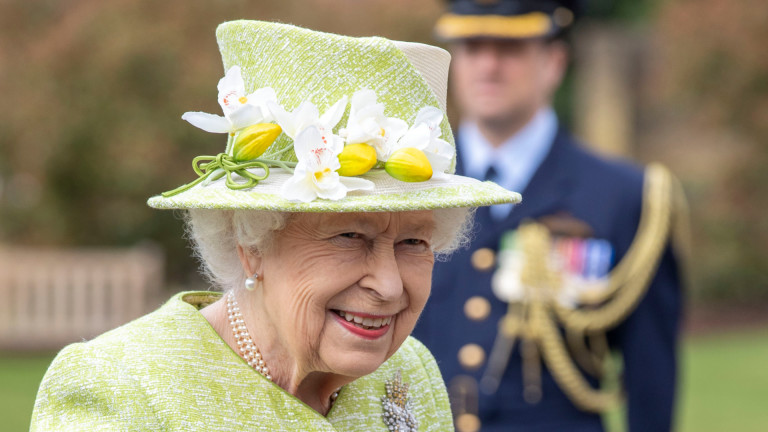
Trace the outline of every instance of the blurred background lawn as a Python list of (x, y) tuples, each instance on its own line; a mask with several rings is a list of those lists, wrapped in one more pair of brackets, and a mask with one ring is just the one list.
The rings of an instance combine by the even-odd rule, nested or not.
[[(768, 399), (768, 370), (765, 365), (768, 354), (768, 333), (765, 328), (695, 336), (687, 338), (683, 345), (681, 361), (681, 378), (676, 421), (678, 432), (717, 432), (728, 431), (751, 432), (765, 431), (768, 424), (768, 412), (765, 408), (765, 403)], [(607, 416), (606, 423), (612, 432), (624, 431), (619, 410)]]
[[(215, 154), (225, 145), (220, 136), (206, 134), (179, 119), (185, 111), (219, 112), (215, 87), (223, 72), (214, 35), (216, 25), (226, 20), (245, 18), (283, 21), (319, 30), (359, 36), (380, 35), (395, 39), (434, 43), (430, 31), (444, 4), (439, 0), (256, 0), (109, 0), (1, 0), (0, 7), (0, 248), (129, 248), (150, 242), (163, 254), (165, 290), (146, 307), (151, 308), (176, 290), (205, 288), (183, 237), (179, 214), (146, 208), (146, 198), (192, 180), (191, 159), (202, 154)], [(594, 124), (614, 127), (613, 139), (599, 149), (644, 162), (661, 161), (681, 178), (690, 201), (693, 233), (692, 286), (688, 294), (687, 329), (706, 329), (687, 334), (683, 351), (679, 426), (682, 431), (768, 430), (768, 371), (768, 319), (768, 206), (768, 57), (763, 46), (768, 37), (768, 10), (763, 0), (589, 0), (588, 13), (576, 33), (573, 68), (557, 100), (563, 120), (591, 144), (606, 141)], [(37, 386), (52, 355), (0, 350), (0, 431), (25, 430)], [(616, 61), (608, 71), (622, 74), (606, 110), (593, 110), (594, 86), (593, 71), (602, 58)]]

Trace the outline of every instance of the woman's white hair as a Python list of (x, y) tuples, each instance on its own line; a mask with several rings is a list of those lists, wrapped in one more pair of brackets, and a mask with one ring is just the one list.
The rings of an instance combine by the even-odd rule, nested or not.
[[(244, 274), (237, 252), (237, 245), (253, 251), (268, 252), (273, 234), (286, 226), (292, 213), (249, 210), (231, 210), (189, 209), (185, 217), (187, 236), (192, 243), (195, 256), (200, 260), (202, 273), (216, 288), (224, 290), (241, 286), (248, 275)], [(470, 238), (474, 209), (464, 208), (434, 209), (435, 230), (432, 241), (432, 246), (437, 260), (445, 260), (453, 251), (467, 244)]]

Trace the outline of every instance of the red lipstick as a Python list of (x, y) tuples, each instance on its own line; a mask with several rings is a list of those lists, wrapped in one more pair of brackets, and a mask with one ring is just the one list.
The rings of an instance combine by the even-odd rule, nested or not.
[[(334, 317), (340, 325), (352, 333), (365, 339), (372, 340), (378, 339), (387, 333), (390, 327), (390, 324), (383, 325), (377, 328), (366, 329), (359, 326), (353, 321), (348, 321), (336, 313), (333, 313)], [(359, 314), (355, 314), (364, 317), (375, 317), (371, 315)]]

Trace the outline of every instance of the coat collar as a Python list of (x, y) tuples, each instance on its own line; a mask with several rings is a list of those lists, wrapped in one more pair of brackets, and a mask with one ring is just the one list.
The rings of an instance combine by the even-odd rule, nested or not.
[(512, 219), (516, 220), (515, 225), (525, 218), (534, 217), (555, 210), (570, 192), (576, 183), (575, 174), (572, 169), (572, 165), (568, 163), (568, 155), (572, 147), (571, 136), (561, 127), (556, 136), (550, 151), (536, 171), (528, 185), (522, 193), (524, 201), (512, 212)]

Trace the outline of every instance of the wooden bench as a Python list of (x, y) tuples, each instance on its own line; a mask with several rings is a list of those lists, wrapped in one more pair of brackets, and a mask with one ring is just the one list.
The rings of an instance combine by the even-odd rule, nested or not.
[(155, 247), (139, 247), (128, 249), (41, 249), (29, 247), (0, 247), (0, 350), (38, 350), (57, 349), (68, 343), (91, 338), (140, 316), (158, 306), (164, 278), (164, 255)]

